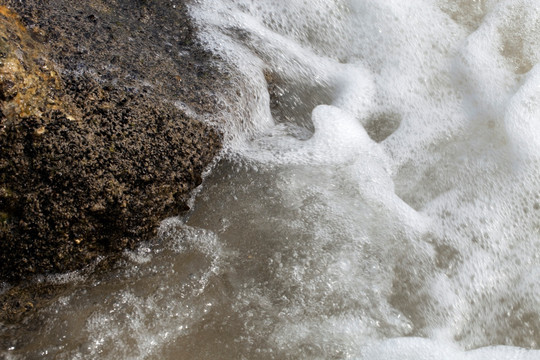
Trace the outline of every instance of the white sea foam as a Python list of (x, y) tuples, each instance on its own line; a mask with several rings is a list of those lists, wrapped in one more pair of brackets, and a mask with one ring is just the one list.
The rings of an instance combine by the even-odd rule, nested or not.
[[(539, 197), (540, 76), (537, 64), (540, 54), (540, 1), (392, 1), (360, 0), (326, 1), (237, 1), (201, 1), (191, 9), (201, 25), (208, 47), (230, 61), (240, 74), (237, 80), (253, 95), (229, 99), (229, 151), (269, 177), (273, 174), (281, 180), (268, 181), (261, 175), (251, 176), (252, 184), (262, 181), (275, 188), (283, 209), (299, 206), (302, 210), (290, 219), (289, 239), (280, 244), (298, 249), (311, 246), (307, 260), (283, 266), (293, 272), (280, 280), (279, 286), (288, 287), (301, 280), (304, 312), (310, 312), (316, 298), (321, 314), (333, 307), (320, 299), (330, 276), (341, 268), (337, 288), (346, 289), (334, 295), (354, 311), (339, 311), (324, 315), (300, 316), (296, 305), (281, 308), (291, 320), (274, 319), (277, 327), (270, 338), (276, 347), (293, 357), (318, 356), (363, 354), (363, 358), (405, 358), (432, 359), (536, 358), (540, 353), (500, 346), (465, 352), (460, 349), (504, 344), (536, 348), (540, 346), (540, 295), (535, 277), (540, 268), (537, 254)], [(413, 334), (428, 338), (389, 340), (365, 349), (374, 339)], [(312, 136), (298, 136), (297, 126), (313, 132)], [(331, 242), (336, 247), (331, 255), (321, 250)], [(374, 278), (366, 269), (375, 264), (379, 267)], [(310, 272), (318, 273), (316, 280), (305, 281)], [(265, 238), (279, 236), (275, 231), (265, 232)], [(242, 119), (243, 131), (234, 126)], [(304, 245), (290, 244), (304, 238)], [(269, 210), (269, 216), (285, 216)], [(253, 185), (253, 194), (263, 185)], [(307, 198), (316, 205), (306, 207)], [(307, 114), (310, 121), (298, 121)]]
[(534, 351), (529, 351), (522, 349), (504, 346), (497, 346), (484, 348), (465, 352), (458, 348), (453, 344), (439, 343), (420, 338), (402, 338), (385, 341), (375, 346), (368, 347), (362, 359), (371, 360), (385, 359), (386, 360), (490, 360), (506, 360), (511, 359), (532, 360), (538, 358), (538, 353)]

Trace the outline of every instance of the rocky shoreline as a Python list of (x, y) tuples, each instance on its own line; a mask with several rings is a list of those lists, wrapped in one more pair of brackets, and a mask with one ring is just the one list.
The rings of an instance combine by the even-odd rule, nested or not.
[(187, 13), (186, 1), (130, 0), (73, 2), (65, 0), (28, 0), (23, 2), (7, 0), (0, 8), (0, 280), (18, 286), (2, 294), (1, 318), (11, 318), (35, 307), (36, 299), (55, 292), (55, 287), (36, 287), (26, 281), (37, 275), (79, 270), (103, 256), (109, 258), (153, 237), (160, 220), (185, 212), (191, 191), (202, 182), (201, 174), (220, 150), (222, 138), (220, 132), (193, 117), (192, 113), (212, 113), (218, 110), (215, 89), (226, 87), (227, 75), (217, 69), (211, 54), (203, 50), (194, 37), (195, 31)]

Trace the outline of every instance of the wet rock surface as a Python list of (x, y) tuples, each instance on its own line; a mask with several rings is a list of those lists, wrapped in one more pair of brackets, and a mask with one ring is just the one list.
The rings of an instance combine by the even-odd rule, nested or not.
[[(190, 191), (201, 183), (201, 173), (221, 148), (221, 136), (216, 130), (193, 118), (192, 113), (216, 112), (217, 106), (213, 91), (224, 84), (224, 77), (212, 64), (212, 57), (196, 44), (184, 1), (130, 0), (73, 2), (65, 0), (40, 1), (32, 0), (22, 2), (11, 0), (0, 7), (0, 280), (16, 284), (37, 274), (59, 273), (82, 268), (103, 255), (116, 254), (152, 237), (160, 220), (186, 211)], [(3, 315), (34, 307), (31, 301), (21, 301), (16, 295), (3, 293)], [(179, 109), (191, 109), (189, 116)]]

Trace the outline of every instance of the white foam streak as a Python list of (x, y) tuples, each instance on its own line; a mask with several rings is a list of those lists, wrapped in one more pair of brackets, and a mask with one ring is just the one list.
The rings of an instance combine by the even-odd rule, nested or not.
[(537, 351), (529, 351), (517, 348), (500, 346), (494, 347), (490, 347), (466, 352), (451, 344), (437, 343), (429, 340), (418, 338), (402, 338), (389, 340), (375, 346), (368, 348), (365, 353), (360, 359), (365, 360), (374, 360), (378, 359), (393, 360), (507, 360), (511, 359), (530, 360), (536, 359), (539, 355)]
[(540, 159), (540, 140), (539, 136), (540, 132), (540, 68), (537, 64), (528, 74), (523, 84), (512, 98), (505, 112), (504, 122), (508, 137), (518, 162), (525, 162), (525, 166), (536, 165)]

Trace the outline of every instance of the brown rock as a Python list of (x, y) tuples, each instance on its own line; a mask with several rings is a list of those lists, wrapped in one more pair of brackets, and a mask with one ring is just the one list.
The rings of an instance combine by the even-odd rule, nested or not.
[[(220, 150), (221, 135), (207, 125), (188, 117), (172, 105), (173, 101), (180, 100), (199, 112), (216, 110), (215, 99), (210, 95), (214, 87), (223, 86), (222, 77), (211, 65), (211, 57), (193, 42), (192, 30), (183, 4), (177, 13), (170, 13), (168, 1), (144, 1), (86, 2), (29, 0), (24, 2), (6, 1), (9, 7), (0, 7), (0, 279), (15, 283), (34, 274), (58, 273), (81, 268), (95, 260), (98, 256), (117, 253), (153, 236), (160, 220), (187, 210), (186, 202), (192, 189), (200, 184), (202, 171)], [(211, 76), (199, 80), (200, 71)]]

